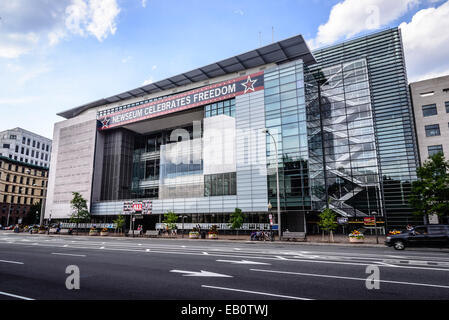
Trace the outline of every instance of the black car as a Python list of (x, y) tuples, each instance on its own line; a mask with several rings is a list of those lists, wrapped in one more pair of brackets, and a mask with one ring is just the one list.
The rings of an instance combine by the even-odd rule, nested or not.
[(406, 247), (428, 247), (449, 248), (449, 225), (436, 224), (434, 225), (424, 225), (416, 226), (413, 230), (409, 231), (405, 231), (399, 234), (388, 236), (386, 238), (385, 244), (388, 246), (392, 246), (398, 250), (402, 250)]

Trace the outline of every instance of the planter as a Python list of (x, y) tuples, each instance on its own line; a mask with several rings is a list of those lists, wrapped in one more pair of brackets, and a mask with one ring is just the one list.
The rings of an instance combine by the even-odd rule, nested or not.
[(89, 236), (98, 236), (98, 232), (96, 231), (89, 231)]
[(200, 235), (199, 234), (198, 232), (189, 232), (189, 238), (192, 239), (198, 239)]
[(108, 232), (100, 232), (100, 236), (108, 236)]
[(349, 237), (349, 242), (352, 243), (362, 243), (364, 242), (364, 238), (361, 238), (359, 239), (355, 237)]
[(218, 234), (213, 233), (209, 233), (208, 236), (209, 239), (218, 239)]

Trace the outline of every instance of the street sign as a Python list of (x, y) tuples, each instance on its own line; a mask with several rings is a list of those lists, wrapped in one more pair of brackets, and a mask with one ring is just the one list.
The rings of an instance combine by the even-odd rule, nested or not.
[(375, 217), (364, 217), (364, 225), (375, 225)]
[(141, 212), (142, 210), (142, 203), (133, 203), (133, 207), (132, 205), (133, 210), (137, 212), (137, 211)]

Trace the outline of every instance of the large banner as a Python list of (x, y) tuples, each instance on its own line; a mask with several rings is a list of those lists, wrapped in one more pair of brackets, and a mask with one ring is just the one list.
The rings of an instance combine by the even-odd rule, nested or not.
[(163, 115), (188, 109), (207, 104), (229, 99), (244, 94), (261, 90), (264, 88), (264, 82), (263, 71), (253, 74), (244, 76), (216, 84), (204, 87), (144, 104), (104, 116), (98, 119), (98, 129), (103, 130)]

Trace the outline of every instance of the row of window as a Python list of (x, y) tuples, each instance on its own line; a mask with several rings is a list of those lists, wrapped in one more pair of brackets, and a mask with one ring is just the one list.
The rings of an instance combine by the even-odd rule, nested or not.
[[(28, 145), (28, 146), (32, 145), (33, 148), (42, 149), (42, 151), (46, 151), (49, 152), (50, 150), (50, 145), (48, 144), (42, 143), (41, 145), (41, 142), (35, 140), (31, 140), (31, 139), (24, 136), (22, 138), (22, 144), (24, 145)], [(12, 135), (12, 133), (9, 137), (10, 140), (17, 140), (17, 135)], [(18, 147), (19, 146), (16, 146), (16, 150)], [(18, 152), (17, 149), (16, 152)]]
[[(42, 167), (48, 167), (48, 164), (41, 161), (35, 160), (29, 160), (25, 158), (25, 159), (22, 157), (14, 156), (11, 154), (9, 154), (9, 158), (12, 160), (18, 161), (26, 163), (30, 163), (30, 164)], [(0, 155), (1, 156), (2, 156), (1, 152)]]
[[(9, 170), (7, 171), (12, 171), (24, 173), (36, 176), (40, 176), (47, 177), (48, 175), (48, 171), (42, 171), (35, 169), (30, 169), (23, 166), (15, 165), (9, 163), (6, 165), (5, 163), (5, 166), (3, 168)], [(2, 162), (1, 160), (0, 163), (0, 168), (2, 168)], [(19, 169), (20, 167), (20, 171)]]
[(98, 112), (98, 117), (101, 117), (107, 115), (112, 114), (119, 111), (126, 110), (126, 109), (145, 104), (155, 101), (163, 99), (169, 97), (169, 95), (165, 96), (163, 96), (151, 99), (149, 99), (133, 103), (121, 106), (117, 106), (117, 107), (106, 110), (105, 110)]
[[(10, 174), (6, 174), (5, 181), (15, 183), (28, 185), (37, 186), (36, 179), (30, 179), (29, 177), (19, 176), (12, 176), (12, 180)], [(44, 187), (45, 187), (45, 180), (42, 180), (41, 182), (41, 186)]]
[(204, 107), (205, 113), (205, 118), (223, 114), (231, 117), (235, 117), (235, 99), (233, 98), (228, 100), (211, 104), (207, 105)]
[[(38, 202), (38, 199), (26, 197), (18, 196), (10, 196), (9, 200), (7, 195), (1, 195), (0, 193), (0, 203), (6, 203), (6, 202), (14, 204), (32, 205), (37, 202)], [(22, 200), (23, 198), (23, 202)]]
[[(437, 109), (437, 105), (435, 104), (429, 104), (431, 105), (426, 105), (422, 106), (423, 117), (426, 117), (436, 115), (438, 114)], [(446, 113), (449, 113), (449, 101), (446, 101), (445, 104)]]
[[(41, 190), (31, 188), (31, 193), (27, 192), (29, 191), (29, 188), (21, 187), (22, 186), (17, 186), (11, 185), (13, 186), (5, 185), (5, 192), (10, 193), (15, 193), (27, 195), (27, 194), (37, 196), (43, 196), (44, 189), (39, 189)], [(23, 190), (25, 190), (25, 193), (23, 193)]]

